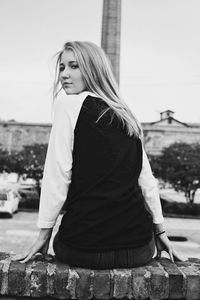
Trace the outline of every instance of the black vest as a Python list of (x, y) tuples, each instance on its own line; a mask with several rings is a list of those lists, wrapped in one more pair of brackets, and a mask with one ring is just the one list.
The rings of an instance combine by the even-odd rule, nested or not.
[(152, 237), (152, 217), (146, 209), (144, 203), (144, 199), (138, 184), (138, 178), (140, 174), (142, 166), (142, 147), (140, 139), (128, 136), (126, 130), (121, 122), (115, 115), (111, 124), (112, 114), (110, 110), (97, 122), (96, 122), (102, 110), (108, 107), (103, 100), (88, 96), (84, 101), (79, 114), (74, 132), (73, 164), (72, 167), (72, 180), (69, 189), (65, 207), (66, 212), (62, 219), (59, 231), (60, 241), (69, 246), (87, 251), (99, 251), (108, 249), (131, 248), (142, 246), (149, 242)]

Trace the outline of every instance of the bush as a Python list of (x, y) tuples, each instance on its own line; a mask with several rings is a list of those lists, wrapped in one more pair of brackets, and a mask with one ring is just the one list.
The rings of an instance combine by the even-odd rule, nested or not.
[(169, 214), (174, 214), (178, 216), (191, 216), (200, 217), (200, 204), (191, 203), (175, 202), (176, 201), (171, 202), (161, 198), (161, 203), (164, 215)]

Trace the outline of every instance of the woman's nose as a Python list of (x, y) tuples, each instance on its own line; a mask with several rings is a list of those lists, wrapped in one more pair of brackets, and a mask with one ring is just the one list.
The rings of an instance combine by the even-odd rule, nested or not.
[(62, 71), (61, 76), (64, 78), (69, 78), (70, 76), (69, 70), (70, 69), (66, 68)]

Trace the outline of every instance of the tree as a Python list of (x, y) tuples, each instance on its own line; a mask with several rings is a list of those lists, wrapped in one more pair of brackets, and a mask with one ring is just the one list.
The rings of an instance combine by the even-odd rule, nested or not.
[(187, 202), (192, 203), (194, 202), (195, 193), (200, 186), (200, 144), (189, 144), (181, 142), (182, 143), (175, 143), (166, 148), (163, 149), (161, 156), (155, 157), (155, 156), (150, 158), (151, 165), (155, 176), (165, 181), (170, 183), (175, 190), (184, 192)]
[(8, 151), (4, 149), (0, 146), (0, 171), (1, 173), (5, 171), (6, 172), (10, 172), (10, 166), (9, 155)]
[(41, 190), (40, 183), (41, 179), (42, 179), (45, 160), (46, 156), (47, 148), (47, 144), (34, 144), (32, 145), (25, 145), (21, 151), (17, 152), (12, 152), (10, 155), (10, 161), (12, 161), (12, 172), (16, 172), (19, 176), (24, 175), (28, 178), (33, 178), (36, 182), (36, 188), (39, 195)]

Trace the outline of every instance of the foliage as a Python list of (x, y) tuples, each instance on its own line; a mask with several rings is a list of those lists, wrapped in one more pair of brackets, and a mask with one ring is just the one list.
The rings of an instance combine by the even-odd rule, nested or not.
[(0, 147), (0, 172), (3, 173), (1, 172), (6, 172), (10, 173), (12, 170), (12, 164), (9, 153), (8, 151)]
[(39, 195), (40, 193), (40, 180), (42, 179), (45, 160), (46, 156), (47, 148), (47, 144), (34, 144), (32, 145), (28, 145), (24, 146), (22, 150), (18, 153), (17, 158), (18, 163), (17, 166), (17, 170), (21, 172), (21, 168), (23, 168), (23, 174), (25, 174), (27, 178), (33, 178), (36, 182), (36, 187), (38, 191)]
[(193, 203), (195, 194), (198, 188), (200, 188), (200, 144), (188, 144), (183, 142), (181, 143), (175, 143), (166, 148), (163, 149), (161, 156), (157, 157), (150, 157), (151, 166), (155, 176), (165, 181), (170, 183), (175, 190), (184, 192), (187, 202)]
[(2, 154), (2, 158), (7, 157), (8, 158), (4, 159), (5, 163), (3, 166), (2, 171), (13, 172), (17, 173), (19, 176), (23, 176), (27, 178), (31, 178), (35, 180), (36, 182), (36, 188), (38, 192), (39, 195), (40, 193), (40, 180), (42, 179), (45, 160), (47, 149), (47, 144), (35, 144), (31, 145), (25, 145), (22, 150), (18, 152), (14, 151), (10, 153), (6, 152)]
[(174, 215), (186, 217), (186, 216), (191, 217), (191, 216), (196, 217), (200, 217), (200, 204), (194, 203), (189, 203), (191, 204), (181, 202), (169, 201), (166, 200), (161, 198), (161, 202), (164, 215), (165, 216)]

